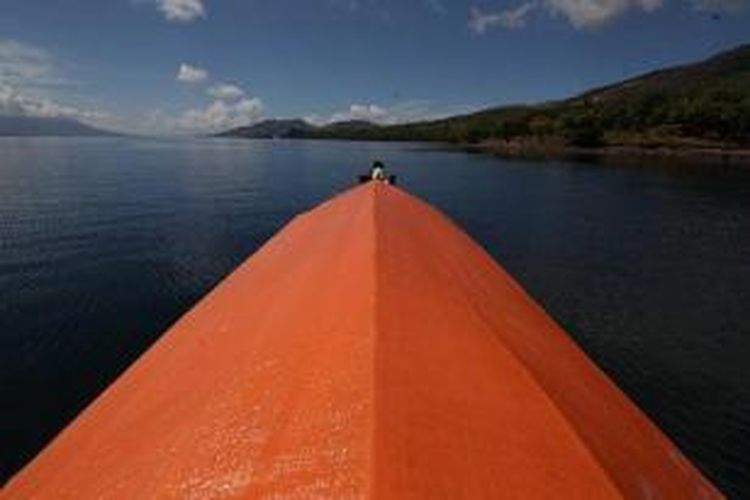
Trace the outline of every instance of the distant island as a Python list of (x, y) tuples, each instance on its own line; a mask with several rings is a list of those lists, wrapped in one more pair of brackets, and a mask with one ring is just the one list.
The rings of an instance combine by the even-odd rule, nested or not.
[(219, 137), (258, 138), (289, 138), (441, 142), (506, 155), (540, 157), (572, 155), (701, 155), (750, 161), (750, 43), (698, 63), (661, 70), (601, 88), (595, 89), (569, 99), (533, 105), (505, 106), (438, 120), (392, 125), (381, 125), (360, 121), (339, 122), (316, 127), (302, 120), (269, 120), (219, 133)]

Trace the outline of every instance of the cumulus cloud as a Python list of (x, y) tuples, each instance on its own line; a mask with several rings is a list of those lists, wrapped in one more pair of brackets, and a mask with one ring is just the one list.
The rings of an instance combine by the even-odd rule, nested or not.
[(187, 23), (206, 16), (206, 10), (201, 0), (156, 0), (157, 8), (164, 14), (166, 19), (170, 21)]
[[(148, 127), (166, 132), (210, 133), (252, 124), (262, 118), (264, 111), (263, 102), (257, 97), (249, 96), (245, 90), (234, 84), (218, 83), (206, 88), (206, 94), (213, 99), (206, 106), (192, 108), (175, 115), (170, 115), (161, 111), (152, 114), (148, 121)], [(193, 83), (206, 81), (209, 77), (208, 72), (204, 69), (183, 63), (180, 67), (177, 77), (178, 81)]]
[(7, 39), (0, 39), (0, 114), (7, 115), (42, 117), (64, 117), (87, 120), (95, 120), (105, 117), (102, 113), (62, 104), (59, 97), (62, 88), (72, 83), (59, 72), (56, 62), (50, 53), (43, 49), (17, 40)]
[(178, 73), (176, 79), (179, 81), (189, 83), (195, 83), (203, 81), (208, 78), (208, 72), (201, 68), (197, 67), (184, 63), (182, 63), (179, 68)]
[(0, 114), (40, 117), (48, 118), (59, 117), (65, 117), (77, 119), (84, 119), (92, 120), (102, 118), (106, 115), (101, 113), (92, 111), (79, 109), (71, 106), (65, 106), (46, 98), (30, 95), (21, 91), (9, 84), (0, 82)]
[(383, 108), (374, 104), (364, 104), (354, 103), (345, 111), (335, 113), (330, 117), (329, 121), (334, 122), (340, 121), (361, 120), (377, 123), (381, 123), (387, 120), (388, 116), (388, 112)]
[(515, 29), (525, 27), (529, 13), (537, 7), (537, 4), (533, 2), (526, 2), (515, 8), (497, 12), (483, 12), (477, 7), (471, 7), (469, 20), (468, 24), (471, 31), (478, 35), (484, 34), (492, 27), (499, 26), (508, 29)]
[(186, 110), (176, 121), (177, 128), (185, 131), (198, 132), (214, 132), (241, 126), (245, 126), (257, 122), (262, 117), (264, 110), (263, 102), (257, 97), (250, 98), (244, 97), (234, 102), (227, 102), (223, 100), (216, 100), (204, 108)]
[(436, 107), (432, 102), (421, 100), (403, 101), (390, 106), (382, 106), (370, 103), (356, 103), (351, 105), (345, 110), (328, 115), (308, 115), (305, 120), (318, 125), (323, 125), (341, 121), (362, 120), (382, 125), (386, 125), (436, 119), (467, 112), (472, 108), (466, 106)]
[[(609, 22), (631, 10), (640, 10), (646, 12), (653, 12), (663, 6), (663, 0), (536, 0), (524, 3), (515, 8), (503, 11), (491, 12), (484, 12), (475, 6), (470, 9), (468, 25), (471, 31), (480, 35), (495, 27), (502, 27), (508, 29), (520, 28), (526, 25), (528, 15), (540, 6), (553, 16), (562, 16), (572, 25), (578, 29), (596, 28)], [(750, 0), (693, 0), (694, 2), (731, 4), (746, 3)]]
[(216, 99), (231, 100), (239, 99), (245, 95), (245, 93), (242, 89), (235, 85), (229, 84), (218, 84), (213, 86), (208, 90), (208, 94)]
[(551, 13), (563, 15), (575, 28), (590, 28), (600, 26), (620, 16), (631, 9), (640, 9), (649, 13), (663, 6), (663, 0), (546, 0), (545, 5)]
[(55, 67), (52, 57), (48, 52), (40, 48), (12, 39), (0, 40), (0, 81), (21, 86), (48, 86), (66, 83)]

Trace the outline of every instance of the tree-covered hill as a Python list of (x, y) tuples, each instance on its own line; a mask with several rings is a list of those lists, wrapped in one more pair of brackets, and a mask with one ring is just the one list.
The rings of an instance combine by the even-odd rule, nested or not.
[[(698, 63), (658, 71), (591, 91), (566, 100), (535, 105), (498, 107), (466, 115), (431, 121), (384, 126), (358, 122), (344, 122), (321, 127), (308, 127), (299, 137), (374, 140), (442, 141), (460, 143), (478, 143), (488, 141), (545, 144), (580, 147), (615, 146), (680, 146), (739, 147), (750, 145), (750, 45), (745, 45)], [(236, 131), (228, 131), (225, 136), (242, 136)]]

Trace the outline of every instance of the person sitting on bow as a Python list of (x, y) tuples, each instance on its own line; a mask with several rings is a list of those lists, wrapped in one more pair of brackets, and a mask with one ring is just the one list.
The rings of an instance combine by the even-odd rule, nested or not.
[(379, 181), (383, 181), (387, 182), (388, 180), (386, 173), (384, 164), (380, 161), (375, 161), (372, 165), (370, 175), (371, 180)]

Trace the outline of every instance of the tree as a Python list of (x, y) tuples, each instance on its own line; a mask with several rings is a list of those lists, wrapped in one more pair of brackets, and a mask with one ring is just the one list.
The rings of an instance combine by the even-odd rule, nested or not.
[(572, 109), (563, 115), (562, 120), (563, 134), (566, 140), (570, 145), (588, 148), (598, 147), (604, 145), (604, 131), (598, 114), (595, 108), (589, 105), (585, 105)]

